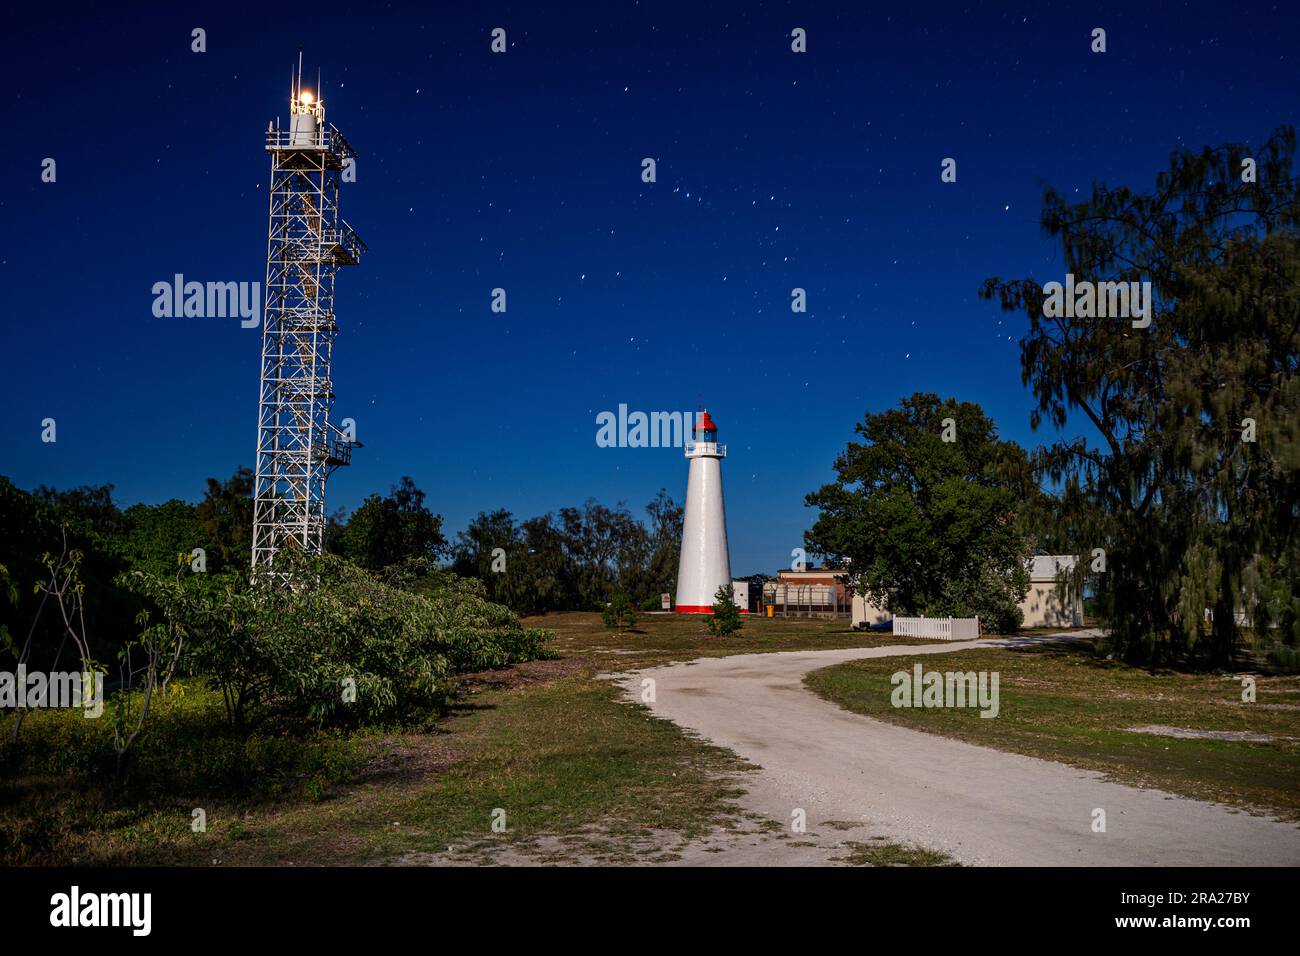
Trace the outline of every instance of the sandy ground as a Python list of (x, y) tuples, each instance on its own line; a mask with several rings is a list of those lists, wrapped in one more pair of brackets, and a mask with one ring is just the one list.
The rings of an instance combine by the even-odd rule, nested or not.
[[(937, 850), (967, 865), (1300, 865), (1300, 828), (1226, 807), (1104, 781), (1100, 774), (1030, 757), (1006, 753), (895, 726), (845, 711), (804, 689), (801, 678), (810, 671), (854, 659), (945, 653), (1006, 642), (980, 642), (732, 656), (659, 667), (618, 677), (631, 697), (640, 701), (643, 677), (655, 679), (654, 712), (761, 767), (742, 779), (749, 792), (740, 802), (749, 811), (782, 827), (735, 833), (645, 854), (645, 862), (668, 851), (679, 865), (813, 865), (834, 863), (849, 841), (883, 840)], [(792, 814), (798, 809), (806, 813), (807, 833), (791, 833)], [(1092, 832), (1093, 810), (1106, 810), (1106, 833)]]

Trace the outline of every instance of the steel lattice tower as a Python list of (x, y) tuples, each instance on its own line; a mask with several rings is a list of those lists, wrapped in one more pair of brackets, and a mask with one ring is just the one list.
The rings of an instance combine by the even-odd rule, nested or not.
[(291, 86), (289, 130), (268, 126), (266, 148), (272, 154), (267, 257), (261, 362), (252, 555), (253, 574), (269, 566), (279, 550), (291, 541), (311, 554), (321, 552), (325, 524), (324, 489), (330, 472), (350, 463), (352, 443), (329, 419), (334, 396), (331, 373), (332, 352), (337, 329), (334, 307), (334, 277), (340, 266), (356, 264), (367, 247), (339, 215), (339, 184), (344, 169), (351, 167), (355, 152), (334, 126), (325, 124), (323, 104), (302, 88), (300, 63), (297, 82)]

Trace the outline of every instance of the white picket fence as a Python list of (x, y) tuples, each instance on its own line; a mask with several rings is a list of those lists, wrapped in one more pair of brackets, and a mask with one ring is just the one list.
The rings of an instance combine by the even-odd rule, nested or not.
[(973, 640), (979, 637), (979, 617), (958, 619), (950, 618), (907, 618), (895, 617), (892, 623), (894, 636), (949, 640)]

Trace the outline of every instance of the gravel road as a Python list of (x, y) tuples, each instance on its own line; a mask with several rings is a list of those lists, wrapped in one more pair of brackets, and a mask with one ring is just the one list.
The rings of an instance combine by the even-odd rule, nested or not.
[[(856, 659), (896, 656), (937, 655), (927, 670), (943, 670), (942, 654), (1008, 642), (981, 642), (730, 656), (653, 668), (623, 678), (629, 694), (639, 700), (643, 677), (655, 679), (654, 712), (757, 764), (762, 770), (745, 778), (747, 808), (788, 825), (796, 808), (805, 810), (811, 836), (749, 843), (742, 859), (712, 847), (707, 857), (687, 853), (686, 863), (828, 863), (830, 848), (844, 839), (848, 822), (877, 838), (937, 850), (969, 865), (1300, 865), (1300, 828), (1219, 805), (1104, 781), (1100, 774), (907, 729), (845, 711), (804, 689), (801, 678), (812, 670)], [(1106, 833), (1092, 832), (1094, 808), (1106, 810)]]

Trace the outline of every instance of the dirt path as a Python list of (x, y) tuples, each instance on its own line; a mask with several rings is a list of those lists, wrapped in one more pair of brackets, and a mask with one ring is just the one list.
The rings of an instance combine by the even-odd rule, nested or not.
[[(691, 847), (682, 852), (683, 863), (828, 863), (847, 840), (881, 839), (940, 851), (963, 863), (979, 865), (1300, 865), (1300, 828), (1222, 806), (1107, 782), (1100, 774), (907, 729), (848, 712), (815, 696), (801, 685), (803, 676), (814, 669), (863, 658), (941, 654), (1007, 642), (981, 642), (732, 656), (659, 667), (623, 676), (619, 682), (639, 701), (643, 677), (655, 679), (653, 711), (762, 767), (743, 781), (749, 791), (741, 805), (783, 826), (780, 839), (724, 840), (715, 847)], [(790, 835), (791, 814), (798, 807), (806, 812), (809, 833)], [(1092, 833), (1093, 808), (1106, 810), (1107, 833)]]

